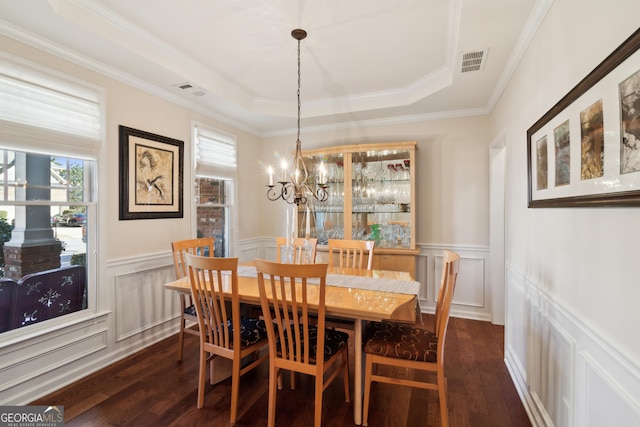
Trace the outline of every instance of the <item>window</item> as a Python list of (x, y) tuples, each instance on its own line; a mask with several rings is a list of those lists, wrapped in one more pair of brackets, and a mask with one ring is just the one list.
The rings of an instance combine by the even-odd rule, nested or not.
[(235, 206), (236, 178), (236, 171), (237, 167), (235, 138), (227, 134), (204, 126), (200, 124), (194, 124), (193, 130), (194, 138), (195, 187), (195, 217), (197, 237), (215, 237), (215, 256), (220, 257), (232, 256), (234, 243), (233, 235), (231, 231), (235, 229), (237, 215)]
[(36, 324), (89, 308), (95, 295), (94, 262), (87, 249), (95, 240), (97, 156), (102, 138), (102, 93), (100, 89), (6, 54), (0, 54), (0, 132), (0, 333)]

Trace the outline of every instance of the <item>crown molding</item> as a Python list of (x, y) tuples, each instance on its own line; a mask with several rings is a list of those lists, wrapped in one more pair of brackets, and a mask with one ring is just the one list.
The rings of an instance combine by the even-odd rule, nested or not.
[(166, 90), (129, 74), (87, 57), (63, 46), (51, 42), (41, 37), (26, 31), (5, 21), (0, 20), (0, 34), (7, 37), (56, 57), (60, 58), (94, 72), (177, 105), (255, 136), (260, 136), (260, 131), (214, 110), (200, 106)]
[(488, 101), (487, 108), (492, 111), (516, 70), (534, 36), (551, 6), (554, 0), (538, 0), (535, 5), (524, 28), (517, 41), (498, 81)]

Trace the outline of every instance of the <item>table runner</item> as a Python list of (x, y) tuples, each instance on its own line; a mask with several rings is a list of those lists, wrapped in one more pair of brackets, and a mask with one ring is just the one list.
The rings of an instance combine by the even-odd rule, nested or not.
[(420, 283), (416, 281), (399, 280), (384, 278), (378, 278), (336, 274), (327, 274), (326, 281), (327, 285), (361, 289), (365, 289), (389, 292), (418, 295), (420, 287)]
[[(384, 278), (379, 278), (360, 276), (336, 274), (327, 274), (326, 279), (326, 284), (330, 286), (337, 286), (350, 288), (365, 289), (389, 292), (419, 295), (420, 283), (416, 281), (400, 280)], [(238, 266), (238, 276), (246, 277), (257, 278), (257, 271), (255, 266)], [(314, 283), (312, 280), (308, 283)]]

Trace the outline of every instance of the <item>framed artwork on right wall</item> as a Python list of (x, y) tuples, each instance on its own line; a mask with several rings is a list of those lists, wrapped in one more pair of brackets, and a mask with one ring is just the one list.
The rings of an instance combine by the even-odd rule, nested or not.
[(640, 29), (635, 32), (534, 124), (527, 131), (528, 203), (529, 208), (569, 207), (640, 206)]

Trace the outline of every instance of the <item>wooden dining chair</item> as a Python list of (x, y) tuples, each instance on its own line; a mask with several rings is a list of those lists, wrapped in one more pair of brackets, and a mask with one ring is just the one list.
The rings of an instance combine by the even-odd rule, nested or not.
[[(265, 317), (269, 342), (269, 374), (268, 427), (275, 427), (276, 392), (280, 371), (283, 370), (315, 376), (315, 401), (314, 426), (321, 427), (323, 391), (341, 372), (343, 377), (345, 401), (350, 402), (348, 347), (348, 333), (325, 328), (325, 300), (327, 264), (286, 264), (267, 261), (256, 259), (261, 306)], [(322, 349), (322, 354), (316, 354), (317, 349)], [(312, 311), (316, 316), (312, 317)]]
[[(292, 258), (295, 264), (311, 264), (315, 263), (316, 256), (317, 240), (316, 238), (310, 238), (308, 239), (300, 237), (294, 239), (293, 243), (294, 251)], [(283, 262), (281, 255), (282, 247), (286, 245), (286, 237), (276, 237), (277, 255), (277, 262)]]
[[(335, 266), (335, 262), (334, 258), (337, 258), (339, 267), (372, 269), (373, 256), (375, 241), (355, 240), (328, 239), (329, 263), (330, 268)], [(367, 260), (365, 265), (364, 259)]]
[[(375, 241), (354, 240), (328, 239), (328, 247), (329, 267), (334, 267), (337, 259), (339, 267), (356, 268), (371, 270), (374, 251)], [(353, 330), (354, 328), (353, 320), (330, 316), (326, 320), (326, 326), (334, 329), (337, 328)]]
[[(188, 276), (188, 270), (186, 260), (186, 254), (190, 254), (214, 256), (214, 237), (204, 237), (171, 242), (176, 279), (180, 279)], [(195, 308), (190, 295), (180, 294), (180, 325), (178, 349), (178, 361), (182, 360), (184, 344), (184, 334), (187, 333), (194, 335), (199, 336), (199, 332), (197, 325), (198, 321)], [(187, 322), (195, 322), (195, 326), (187, 327)]]
[[(236, 423), (239, 397), (239, 384), (241, 376), (268, 359), (269, 354), (266, 349), (268, 344), (267, 333), (264, 320), (241, 316), (237, 274), (238, 258), (214, 258), (187, 254), (186, 259), (189, 272), (191, 292), (195, 305), (200, 332), (200, 350), (197, 407), (202, 408), (204, 404), (206, 368), (209, 358), (222, 357), (232, 360), (232, 380), (230, 422)], [(224, 295), (231, 295), (230, 305)], [(243, 366), (242, 362), (245, 358), (250, 361)]]
[[(459, 267), (459, 255), (450, 251), (444, 251), (443, 264), (442, 303), (436, 317), (437, 328), (434, 332), (408, 324), (389, 322), (368, 322), (363, 339), (364, 345), (363, 349), (366, 355), (363, 424), (367, 425), (372, 382), (378, 382), (439, 391), (441, 422), (442, 427), (448, 427), (449, 423), (447, 400), (447, 386), (444, 371), (444, 347), (452, 300)], [(418, 381), (406, 377), (406, 370), (402, 369), (402, 374), (394, 376), (386, 369), (382, 375), (379, 369), (374, 373), (374, 365), (377, 369), (381, 366), (411, 369), (435, 373), (435, 381)]]

